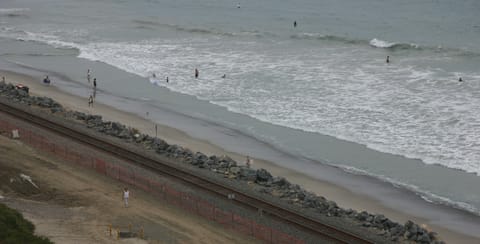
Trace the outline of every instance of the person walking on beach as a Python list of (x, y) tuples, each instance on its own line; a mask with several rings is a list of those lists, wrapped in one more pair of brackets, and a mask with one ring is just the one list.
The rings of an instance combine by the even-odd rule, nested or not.
[(127, 187), (125, 187), (123, 193), (123, 194), (124, 205), (127, 209), (128, 207), (129, 191)]
[(245, 162), (247, 168), (250, 168), (252, 164), (252, 161), (248, 155)]
[(199, 76), (199, 72), (197, 68), (195, 68), (195, 78), (198, 78)]
[(386, 63), (390, 63), (389, 56), (387, 56), (386, 59)]
[(87, 72), (87, 80), (89, 84), (91, 80), (91, 78), (90, 69), (88, 69)]
[(97, 85), (96, 79), (95, 77), (93, 80), (93, 85), (95, 90)]
[(93, 97), (91, 94), (88, 100), (88, 105), (89, 107), (93, 107), (93, 100), (94, 102)]

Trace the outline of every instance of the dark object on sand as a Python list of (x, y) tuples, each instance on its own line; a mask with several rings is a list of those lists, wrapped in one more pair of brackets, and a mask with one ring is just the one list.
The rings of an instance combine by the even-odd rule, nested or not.
[(27, 86), (20, 84), (18, 84), (14, 87), (17, 89), (25, 91), (27, 93), (29, 93), (29, 88)]
[(50, 80), (48, 76), (46, 76), (43, 81), (45, 84), (50, 84), (51, 81)]

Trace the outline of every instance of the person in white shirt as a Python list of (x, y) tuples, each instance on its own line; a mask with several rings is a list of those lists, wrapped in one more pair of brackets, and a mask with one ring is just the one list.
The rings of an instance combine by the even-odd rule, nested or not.
[(123, 198), (125, 207), (128, 207), (129, 191), (128, 188), (125, 187), (123, 193)]
[(250, 168), (252, 166), (253, 162), (253, 161), (248, 155), (245, 162), (247, 168)]

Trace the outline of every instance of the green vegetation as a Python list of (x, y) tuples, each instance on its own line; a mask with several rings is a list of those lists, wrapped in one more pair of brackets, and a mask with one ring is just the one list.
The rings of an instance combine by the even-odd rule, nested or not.
[(53, 243), (48, 238), (44, 237), (39, 237), (34, 235), (35, 226), (29, 221), (23, 218), (22, 214), (10, 208), (5, 205), (0, 203), (0, 243), (5, 244), (29, 243), (32, 244), (49, 244)]

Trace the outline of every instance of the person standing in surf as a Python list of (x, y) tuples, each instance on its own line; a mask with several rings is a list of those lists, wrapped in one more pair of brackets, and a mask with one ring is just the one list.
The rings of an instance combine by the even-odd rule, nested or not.
[(390, 60), (388, 55), (386, 58), (386, 63), (390, 63)]
[(199, 72), (197, 68), (195, 68), (195, 78), (198, 78), (199, 76)]
[(297, 22), (295, 20), (293, 24), (294, 28), (298, 27), (297, 26)]

